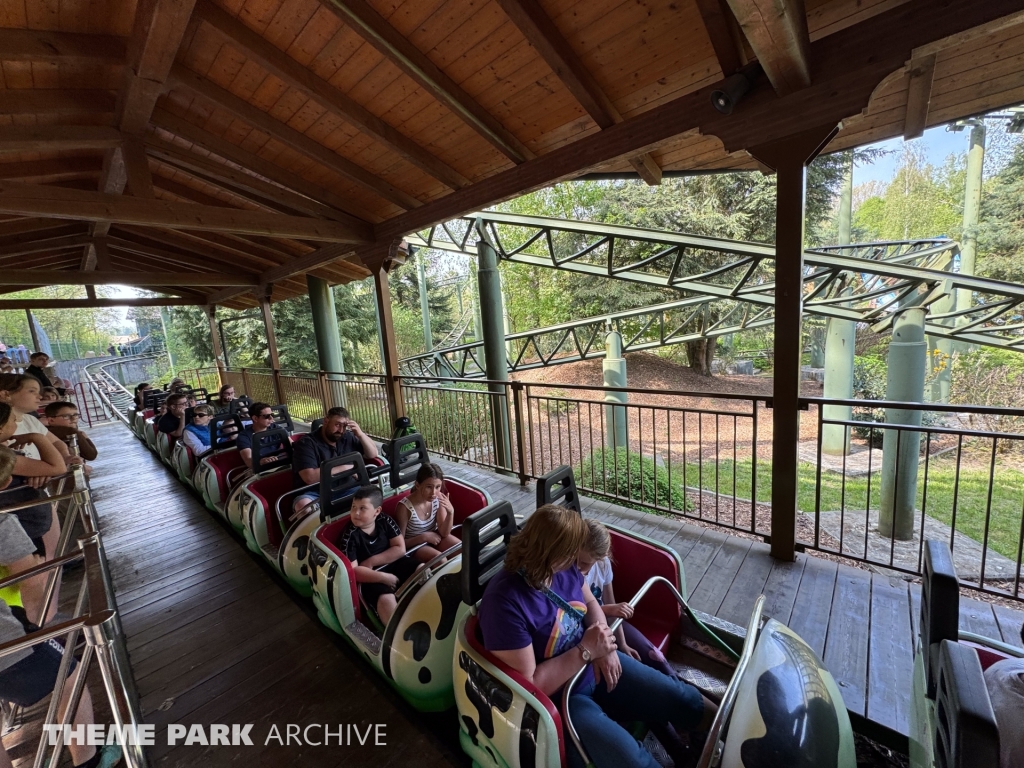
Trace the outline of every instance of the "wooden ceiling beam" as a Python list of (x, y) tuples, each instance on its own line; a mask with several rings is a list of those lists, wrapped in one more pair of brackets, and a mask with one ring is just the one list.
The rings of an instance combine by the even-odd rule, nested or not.
[(348, 181), (362, 187), (384, 200), (406, 210), (418, 207), (423, 204), (414, 197), (348, 159), (282, 122), (238, 96), (193, 72), (183, 65), (177, 64), (171, 69), (170, 83), (202, 98), (216, 107), (226, 110), (240, 120), (329, 169)]
[(200, 306), (207, 303), (207, 299), (181, 298), (168, 297), (158, 298), (141, 297), (143, 298), (128, 298), (66, 299), (16, 299), (0, 300), (0, 310), (49, 309), (104, 308), (127, 307)]
[(126, 136), (122, 146), (128, 189), (134, 197), (154, 199), (153, 181), (143, 143), (139, 138)]
[(225, 164), (183, 149), (153, 136), (146, 138), (148, 154), (169, 165), (207, 183), (214, 184), (232, 193), (246, 198), (258, 204), (273, 204), (280, 212), (311, 215), (336, 220), (346, 220), (351, 218), (328, 206)]
[(355, 225), (380, 220), (376, 215), (362, 209), (359, 205), (301, 177), (294, 172), (268, 161), (165, 110), (158, 108), (154, 111), (153, 122), (162, 129), (244, 168), (288, 189), (334, 209), (333, 219)]
[(76, 115), (114, 112), (115, 98), (112, 91), (97, 89), (0, 89), (0, 115), (34, 115), (38, 114), (57, 115)]
[(156, 174), (153, 178), (153, 183), (156, 188), (189, 202), (208, 206), (224, 208), (233, 208), (230, 203), (191, 187), (181, 182)]
[(94, 176), (100, 173), (102, 169), (102, 161), (97, 157), (67, 157), (63, 158), (6, 163), (0, 163), (0, 179), (23, 180), (32, 180), (39, 183), (62, 178), (81, 178)]
[(49, 152), (88, 149), (107, 149), (120, 146), (121, 138), (120, 132), (113, 128), (101, 126), (77, 126), (42, 125), (38, 126), (0, 126), (0, 152)]
[[(239, 270), (239, 265), (235, 262), (225, 259), (197, 253), (184, 253), (180, 251), (161, 248), (139, 243), (122, 237), (110, 236), (108, 240), (108, 249), (111, 253), (118, 252), (133, 258), (137, 256), (148, 256), (161, 261), (166, 269), (168, 264), (181, 264), (202, 267), (224, 269), (223, 265)], [(255, 280), (255, 275), (242, 269), (241, 274), (252, 275)]]
[(968, 0), (951, 0), (940, 5), (923, 0), (912, 0), (812, 43), (810, 50), (816, 76), (813, 86), (782, 98), (758, 82), (730, 116), (721, 114), (711, 104), (711, 93), (724, 85), (721, 81), (667, 102), (615, 125), (552, 151), (535, 160), (501, 172), (374, 227), (376, 242), (384, 243), (423, 228), (579, 175), (588, 169), (664, 145), (692, 131), (719, 138), (728, 154), (790, 136), (811, 125), (835, 124), (864, 110), (882, 79), (904, 68), (914, 50), (973, 27), (995, 21), (1020, 10), (1016, 0), (990, 0), (984, 4)]
[(921, 137), (927, 125), (936, 61), (936, 53), (931, 53), (919, 58), (913, 58), (908, 67), (908, 88), (903, 140), (909, 140)]
[(534, 154), (496, 119), (410, 42), (364, 0), (326, 0), (322, 6), (330, 11), (451, 111), (477, 133), (513, 162), (520, 163), (533, 158)]
[[(260, 275), (259, 280), (260, 285), (270, 285), (335, 262), (355, 255), (354, 249), (338, 245), (323, 247), (304, 256), (290, 261), (277, 267), (267, 270)], [(237, 297), (246, 292), (233, 288), (229, 288), (210, 295), (210, 304), (218, 304)]]
[(259, 284), (246, 277), (212, 272), (208, 273), (176, 271), (163, 273), (157, 272), (126, 272), (121, 270), (107, 271), (94, 270), (86, 272), (80, 271), (14, 269), (5, 271), (0, 278), (0, 284), (7, 285), (102, 285), (115, 284), (139, 287), (180, 286), (253, 286)]
[[(622, 117), (618, 110), (537, 0), (498, 0), (506, 14), (545, 61), (562, 83), (600, 128), (604, 129), (622, 121)], [(659, 185), (663, 171), (649, 154), (628, 159), (630, 163), (644, 181), (651, 185)]]
[[(25, 217), (8, 221), (0, 222), (0, 238), (6, 238), (29, 233), (34, 233), (49, 230), (62, 230), (62, 233), (74, 233), (74, 226), (64, 222), (50, 219)], [(34, 237), (39, 235), (31, 235)]]
[(209, 0), (197, 0), (194, 15), (220, 32), (235, 47), (293, 88), (301, 92), (402, 157), (432, 177), (455, 189), (468, 185), (470, 181), (464, 176), (338, 89), (318, 76), (260, 35)]
[(259, 212), (148, 200), (5, 181), (0, 183), (0, 212), (53, 218), (126, 223), (145, 226), (217, 231), (359, 244), (368, 242), (371, 236), (367, 227), (358, 230), (340, 222)]
[(108, 64), (124, 64), (127, 39), (113, 36), (96, 35), (25, 29), (0, 29), (0, 50), (5, 61), (66, 63), (75, 65), (95, 63)]
[(695, 0), (723, 75), (727, 78), (747, 63), (741, 47), (737, 43), (734, 33), (736, 21), (726, 0)]
[(116, 231), (128, 233), (137, 239), (141, 237), (147, 241), (171, 246), (186, 251), (207, 254), (212, 258), (240, 265), (245, 269), (257, 272), (276, 265), (286, 255), (277, 253), (277, 259), (265, 257), (259, 249), (244, 250), (235, 242), (223, 239), (219, 233), (208, 232), (198, 233), (180, 230), (156, 229), (119, 225)]
[(24, 243), (0, 245), (0, 257), (16, 256), (58, 249), (63, 249), (74, 246), (81, 246), (87, 244), (91, 238), (86, 233), (39, 239)]
[(806, 88), (811, 84), (810, 43), (804, 0), (726, 0), (739, 25), (776, 92), (781, 96)]

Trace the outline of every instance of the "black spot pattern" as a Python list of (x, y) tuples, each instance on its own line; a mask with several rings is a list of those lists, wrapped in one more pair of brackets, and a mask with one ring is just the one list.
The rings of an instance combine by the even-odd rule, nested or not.
[(291, 545), (297, 550), (297, 556), (299, 560), (304, 560), (306, 559), (309, 546), (309, 535), (305, 535), (297, 538)]
[(304, 576), (308, 576), (309, 574), (309, 570), (307, 565), (303, 564), (300, 569), (300, 573)]
[(523, 716), (520, 728), (519, 749), (519, 765), (523, 768), (535, 768), (536, 764), (537, 742), (537, 735), (539, 723), (539, 712), (532, 706), (527, 703)]
[(431, 681), (432, 677), (431, 670), (427, 667), (421, 667), (418, 673), (418, 678), (421, 684), (427, 685)]
[(513, 693), (510, 689), (483, 669), (464, 652), (460, 652), (459, 658), (460, 667), (467, 672), (466, 695), (477, 710), (480, 730), (490, 739), (494, 737), (494, 726), (491, 711), (492, 706), (504, 713), (508, 711), (513, 701)]
[(466, 726), (466, 729), (470, 739), (474, 745), (478, 745), (477, 736), (478, 730), (474, 721), (467, 715), (463, 715), (462, 719)]
[(786, 662), (763, 673), (757, 683), (757, 697), (758, 707), (767, 731), (763, 737), (747, 740), (740, 746), (744, 765), (755, 765), (759, 768), (837, 768), (839, 758), (840, 730), (834, 703), (827, 689), (820, 685), (820, 663), (805, 644), (779, 631), (774, 637), (788, 658)]
[(436, 589), (441, 603), (441, 615), (435, 633), (435, 639), (441, 640), (449, 636), (455, 625), (458, 609), (462, 602), (461, 572), (444, 574), (437, 579)]
[(429, 624), (423, 621), (417, 621), (410, 625), (406, 630), (403, 636), (404, 639), (411, 642), (413, 647), (413, 659), (418, 662), (423, 660), (428, 653), (431, 641)]

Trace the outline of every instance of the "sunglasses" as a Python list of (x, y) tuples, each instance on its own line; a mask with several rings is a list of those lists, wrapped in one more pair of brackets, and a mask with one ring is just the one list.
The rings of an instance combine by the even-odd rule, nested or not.
[(269, 414), (261, 414), (256, 416), (255, 418), (266, 419), (273, 419), (273, 414), (271, 413)]

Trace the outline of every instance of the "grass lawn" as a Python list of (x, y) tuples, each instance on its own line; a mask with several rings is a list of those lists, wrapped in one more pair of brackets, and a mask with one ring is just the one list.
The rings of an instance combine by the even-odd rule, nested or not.
[[(1024, 503), (1024, 471), (1003, 465), (997, 460), (992, 497), (992, 512), (989, 534), (989, 545), (1004, 556), (1016, 561)], [(989, 488), (989, 470), (962, 466), (956, 497), (956, 529), (978, 541), (984, 539), (985, 513)], [(955, 458), (941, 457), (930, 461), (927, 486), (927, 514), (947, 524), (952, 523), (956, 474)], [(820, 509), (824, 511), (838, 510), (863, 511), (868, 507), (868, 477), (847, 478), (844, 489), (841, 475), (822, 470)], [(733, 496), (735, 475), (735, 496), (747, 499), (751, 497), (751, 459), (734, 461), (727, 459), (717, 462), (718, 493)], [(816, 467), (809, 463), (801, 463), (799, 467), (798, 509), (813, 514), (816, 500)], [(705, 460), (702, 478), (697, 462), (687, 463), (685, 481), (688, 486), (716, 490), (716, 463)], [(771, 498), (771, 462), (757, 461), (757, 501), (769, 502)], [(880, 502), (880, 472), (870, 478), (870, 508), (878, 509)], [(917, 509), (921, 509), (925, 487), (923, 464), (918, 471)], [(672, 466), (672, 484), (683, 484), (683, 465), (679, 463)]]

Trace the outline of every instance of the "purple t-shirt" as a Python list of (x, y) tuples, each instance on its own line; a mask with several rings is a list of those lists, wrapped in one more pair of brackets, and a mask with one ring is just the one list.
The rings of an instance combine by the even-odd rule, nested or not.
[[(533, 588), (517, 573), (503, 570), (492, 578), (487, 586), (479, 608), (479, 622), (485, 648), (490, 651), (515, 650), (532, 645), (537, 663), (561, 654), (578, 644), (583, 634), (582, 618), (574, 618), (541, 591)], [(582, 616), (587, 611), (583, 590), (584, 578), (575, 564), (569, 568), (555, 574), (550, 588)]]

